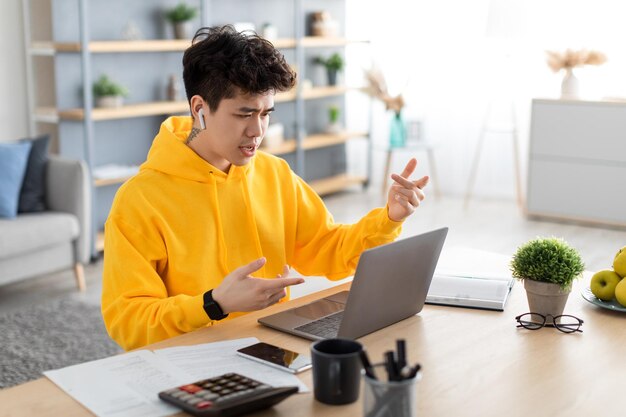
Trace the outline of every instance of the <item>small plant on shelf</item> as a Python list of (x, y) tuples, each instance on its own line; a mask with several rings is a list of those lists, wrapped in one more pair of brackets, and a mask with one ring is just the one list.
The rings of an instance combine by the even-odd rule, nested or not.
[(320, 56), (315, 59), (315, 63), (323, 65), (327, 69), (328, 83), (330, 86), (336, 85), (336, 77), (338, 72), (342, 70), (344, 66), (344, 62), (342, 56), (337, 53), (333, 53), (329, 58), (324, 58)]
[(195, 18), (198, 13), (198, 9), (181, 2), (176, 7), (166, 10), (165, 14), (165, 18), (173, 25), (175, 38), (178, 39), (187, 39), (191, 37), (191, 20)]
[(121, 107), (123, 104), (123, 98), (128, 96), (128, 90), (119, 84), (111, 81), (107, 75), (102, 75), (93, 85), (93, 93), (96, 100), (96, 107)]
[(328, 107), (329, 123), (327, 129), (327, 133), (338, 134), (341, 130), (341, 125), (339, 121), (340, 112), (340, 108), (336, 105), (332, 105)]

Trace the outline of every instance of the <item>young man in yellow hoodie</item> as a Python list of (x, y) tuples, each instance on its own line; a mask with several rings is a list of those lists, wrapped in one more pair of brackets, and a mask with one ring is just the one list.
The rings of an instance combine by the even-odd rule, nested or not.
[(386, 207), (373, 210), (354, 225), (337, 225), (319, 197), (282, 159), (257, 150), (264, 136), (274, 104), (274, 93), (293, 88), (296, 76), (276, 49), (268, 42), (256, 36), (241, 35), (230, 26), (200, 29), (183, 58), (183, 76), (192, 117), (170, 117), (163, 124), (139, 173), (119, 188), (105, 226), (105, 252), (103, 278), (102, 311), (108, 333), (125, 349), (133, 349), (263, 308), (288, 298), (288, 286), (304, 282), (301, 278), (287, 278), (288, 264), (304, 275), (323, 275), (331, 279), (339, 279), (353, 274), (362, 250), (393, 241), (399, 235), (402, 222), (419, 206), (428, 177), (413, 181), (408, 179), (418, 162), (412, 158), (401, 175), (394, 174)]

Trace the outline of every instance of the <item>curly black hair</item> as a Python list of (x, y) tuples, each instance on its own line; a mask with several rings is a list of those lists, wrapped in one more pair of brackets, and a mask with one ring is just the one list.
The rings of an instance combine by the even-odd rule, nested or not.
[(194, 36), (192, 44), (185, 52), (183, 58), (183, 78), (188, 101), (195, 95), (200, 95), (207, 103), (211, 112), (216, 111), (222, 99), (234, 97), (237, 92), (248, 94), (263, 94), (269, 92), (287, 91), (295, 85), (296, 75), (287, 63), (283, 55), (268, 41), (254, 34), (238, 33), (232, 25), (215, 27), (207, 27), (199, 29)]

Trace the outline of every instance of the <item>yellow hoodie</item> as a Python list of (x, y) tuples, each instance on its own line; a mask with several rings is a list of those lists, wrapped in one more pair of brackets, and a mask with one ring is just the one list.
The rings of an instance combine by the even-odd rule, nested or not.
[[(184, 143), (192, 127), (191, 117), (171, 117), (164, 122), (139, 173), (119, 188), (105, 226), (105, 247), (102, 302), (104, 322), (111, 337), (127, 350), (136, 348), (213, 324), (203, 309), (203, 293), (220, 285), (225, 276), (235, 269), (263, 256), (267, 258), (265, 266), (253, 275), (268, 278), (277, 277), (286, 263), (305, 275), (324, 275), (331, 279), (340, 279), (353, 274), (361, 252), (365, 249), (392, 241), (399, 235), (401, 224), (388, 219), (386, 207), (375, 209), (354, 225), (337, 225), (319, 197), (304, 181), (292, 172), (284, 160), (260, 151), (246, 166), (231, 166), (227, 174), (209, 164)], [(228, 319), (244, 314), (234, 312)]]

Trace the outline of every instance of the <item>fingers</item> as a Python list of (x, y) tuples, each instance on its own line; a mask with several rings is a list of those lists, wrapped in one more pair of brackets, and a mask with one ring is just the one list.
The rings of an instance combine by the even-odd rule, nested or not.
[(282, 273), (277, 275), (278, 278), (283, 278), (288, 276), (289, 272), (289, 267), (288, 265), (284, 265)]
[(235, 273), (241, 278), (245, 277), (260, 269), (265, 265), (266, 261), (266, 257), (262, 257), (248, 264), (243, 266), (236, 269), (233, 273)]
[(295, 277), (293, 278), (286, 278), (264, 279), (258, 279), (261, 281), (260, 283), (265, 289), (270, 290), (275, 289), (284, 288), (288, 286), (296, 285), (304, 283), (304, 278)]
[(414, 181), (415, 187), (416, 185), (419, 189), (423, 189), (428, 183), (430, 178), (428, 177), (430, 176), (424, 176), (418, 180)]
[(393, 190), (396, 194), (395, 198), (397, 201), (399, 197), (407, 201), (412, 205), (416, 207), (419, 206), (420, 202), (425, 199), (425, 195), (420, 189), (410, 190), (398, 187)]
[(414, 171), (417, 165), (417, 161), (415, 158), (411, 158), (404, 169), (401, 175), (401, 176), (405, 178), (409, 178), (410, 176)]

